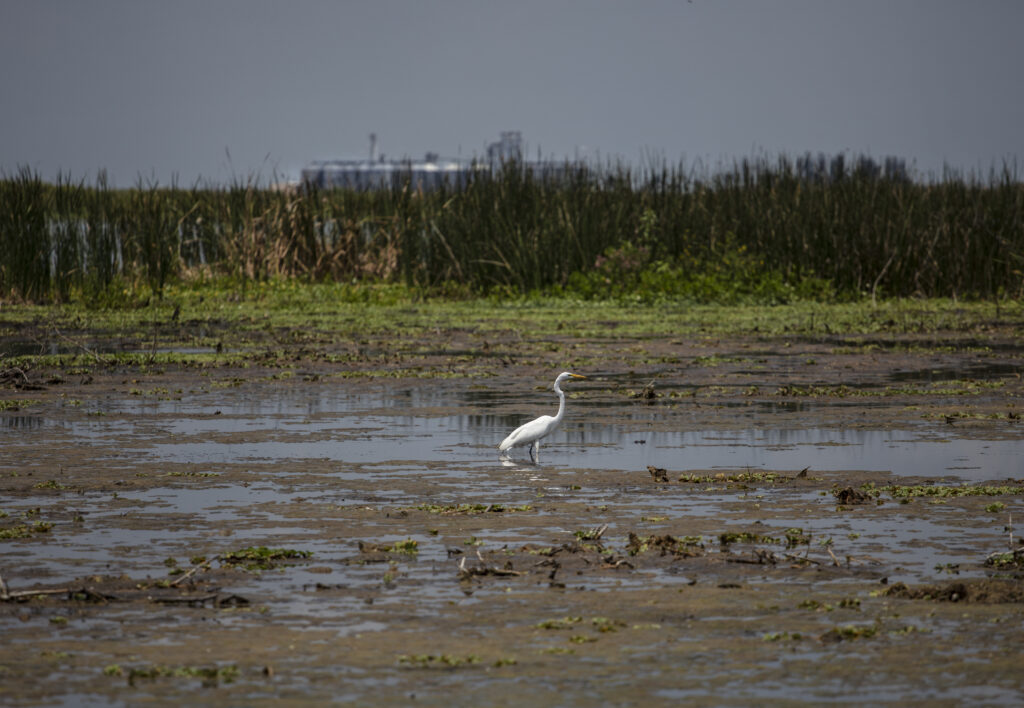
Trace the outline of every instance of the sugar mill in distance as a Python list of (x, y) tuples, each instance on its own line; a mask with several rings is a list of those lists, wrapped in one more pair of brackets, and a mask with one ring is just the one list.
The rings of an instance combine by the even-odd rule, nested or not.
[(427, 152), (422, 160), (409, 159), (387, 159), (377, 152), (376, 134), (371, 134), (369, 159), (362, 160), (337, 160), (313, 161), (302, 169), (301, 183), (319, 188), (377, 189), (399, 187), (407, 183), (415, 189), (430, 190), (445, 184), (451, 187), (463, 187), (473, 176), (500, 170), (503, 165), (514, 162), (540, 176), (555, 177), (563, 175), (568, 168), (568, 163), (551, 160), (528, 161), (524, 159), (522, 136), (519, 131), (502, 131), (498, 141), (488, 144), (484, 159), (441, 158), (437, 153)]
[[(427, 152), (423, 159), (387, 159), (377, 152), (376, 134), (370, 134), (369, 159), (312, 161), (301, 172), (301, 183), (317, 188), (386, 189), (409, 185), (416, 190), (432, 190), (444, 185), (454, 188), (464, 187), (473, 176), (493, 175), (512, 163), (542, 179), (560, 180), (576, 169), (593, 165), (580, 160), (527, 160), (520, 131), (502, 131), (499, 140), (488, 144), (483, 159), (443, 158), (433, 152)], [(797, 177), (810, 182), (835, 181), (855, 174), (889, 180), (910, 181), (911, 172), (902, 158), (888, 156), (879, 161), (868, 156), (840, 153), (830, 156), (807, 152), (788, 164)], [(767, 167), (766, 158), (760, 157), (736, 164)], [(699, 168), (694, 174), (701, 177)]]

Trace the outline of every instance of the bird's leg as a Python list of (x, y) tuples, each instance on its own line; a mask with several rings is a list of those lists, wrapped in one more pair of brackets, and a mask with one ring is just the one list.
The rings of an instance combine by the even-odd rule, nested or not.
[(531, 445), (530, 450), (530, 455), (533, 462), (537, 463), (539, 460), (539, 439)]

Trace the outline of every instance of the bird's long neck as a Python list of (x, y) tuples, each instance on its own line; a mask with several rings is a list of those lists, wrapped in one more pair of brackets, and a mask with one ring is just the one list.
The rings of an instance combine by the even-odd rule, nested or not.
[(563, 392), (556, 381), (553, 388), (559, 397), (559, 407), (555, 419), (556, 424), (560, 423), (564, 415), (565, 409), (565, 396)]

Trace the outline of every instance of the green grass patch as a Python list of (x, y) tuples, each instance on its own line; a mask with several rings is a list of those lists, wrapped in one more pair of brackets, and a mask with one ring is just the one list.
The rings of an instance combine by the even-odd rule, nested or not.
[(742, 472), (738, 473), (720, 473), (713, 475), (683, 474), (678, 477), (678, 482), (697, 484), (727, 483), (732, 484), (747, 485), (783, 483), (792, 481), (791, 477), (774, 472)]
[(778, 544), (782, 541), (777, 537), (748, 532), (729, 532), (720, 534), (718, 538), (720, 545), (725, 546), (734, 543), (761, 544)]
[(626, 548), (628, 555), (637, 555), (656, 550), (662, 553), (670, 553), (677, 556), (690, 557), (702, 555), (704, 549), (703, 538), (699, 536), (690, 536), (676, 537), (669, 535), (641, 537), (630, 531)]
[(419, 546), (417, 541), (412, 539), (405, 539), (407, 540), (395, 542), (385, 549), (387, 552), (396, 553), (400, 553), (410, 555), (414, 555), (418, 554)]
[(1016, 549), (1016, 550), (999, 553), (994, 553), (988, 556), (985, 561), (985, 565), (991, 567), (998, 569), (1024, 569), (1024, 549)]
[(37, 535), (50, 532), (53, 526), (51, 522), (38, 521), (31, 525), (25, 524), (20, 524), (5, 528), (0, 529), (0, 540), (10, 540), (31, 538)]
[(47, 480), (45, 481), (38, 482), (33, 485), (33, 489), (50, 490), (63, 490), (68, 488), (67, 486), (56, 480)]
[(558, 619), (545, 620), (535, 625), (535, 628), (549, 630), (562, 630), (571, 628), (581, 623), (584, 619), (580, 616), (568, 616)]
[(231, 683), (239, 677), (240, 673), (237, 665), (212, 666), (208, 667), (186, 666), (172, 666), (155, 664), (146, 666), (124, 668), (116, 663), (103, 668), (106, 676), (126, 677), (129, 684), (134, 686), (137, 681), (144, 680), (152, 681), (160, 678), (179, 679), (200, 679), (206, 685), (216, 685), (220, 683)]
[(799, 528), (789, 528), (781, 537), (749, 532), (727, 532), (720, 534), (718, 538), (720, 545), (727, 546), (733, 543), (760, 544), (776, 544), (783, 545), (788, 549), (794, 548), (801, 545), (809, 545), (812, 537)]
[(951, 498), (977, 496), (1011, 496), (1024, 494), (1024, 486), (1012, 485), (888, 485), (877, 488), (880, 491), (888, 493), (895, 499), (907, 499), (923, 497)]
[(241, 567), (247, 570), (265, 570), (274, 568), (284, 561), (309, 559), (314, 554), (310, 551), (305, 551), (290, 549), (277, 549), (265, 547), (249, 547), (244, 549), (221, 554), (220, 559), (222, 564), (228, 566)]
[(393, 543), (383, 544), (359, 541), (358, 545), (361, 553), (396, 553), (410, 555), (418, 555), (419, 547), (418, 541), (411, 539), (407, 539), (403, 541), (397, 541)]
[[(446, 654), (431, 655), (425, 654), (417, 654), (415, 655), (399, 655), (398, 664), (418, 668), (441, 668), (450, 669), (478, 664), (482, 661), (478, 655), (459, 656)], [(503, 664), (514, 664), (516, 660), (504, 660)]]
[[(900, 300), (826, 304), (799, 302), (771, 307), (743, 305), (730, 306), (669, 303), (635, 306), (607, 300), (581, 301), (570, 297), (482, 298), (461, 301), (423, 300), (408, 290), (398, 303), (352, 303), (337, 297), (338, 285), (310, 283), (289, 287), (284, 283), (234, 299), (219, 286), (201, 283), (168, 291), (164, 299), (136, 309), (92, 311), (80, 304), (46, 306), (13, 303), (5, 306), (2, 320), (33, 328), (37, 339), (50, 337), (64, 346), (64, 336), (88, 346), (90, 352), (72, 346), (63, 354), (5, 356), (0, 368), (48, 367), (61, 369), (188, 366), (203, 369), (226, 366), (269, 365), (287, 369), (295, 364), (288, 352), (305, 347), (305, 356), (331, 363), (366, 360), (372, 350), (385, 348), (393, 355), (408, 358), (422, 353), (419, 340), (436, 336), (437, 331), (468, 334), (479, 348), (461, 355), (469, 360), (487, 356), (486, 344), (520, 333), (523, 356), (551, 340), (615, 337), (670, 337), (674, 339), (721, 336), (794, 337), (824, 335), (823, 322), (833, 331), (873, 338), (846, 344), (851, 351), (880, 346), (874, 335), (951, 332), (982, 334), (997, 326), (1006, 333), (1024, 333), (1024, 303), (957, 302), (950, 300)], [(792, 387), (777, 392), (788, 396), (860, 396), (850, 387)], [(974, 392), (999, 383), (956, 381), (915, 388), (923, 393)], [(418, 370), (400, 362), (371, 372), (377, 376), (402, 368), (411, 376)], [(116, 351), (124, 338), (139, 340), (139, 351)], [(312, 344), (295, 340), (295, 333), (317, 340)], [(887, 392), (894, 396), (909, 389), (890, 387)], [(8, 405), (30, 405), (24, 398)], [(321, 345), (351, 343), (341, 348)], [(710, 362), (696, 359), (699, 366)]]
[(853, 388), (845, 385), (827, 386), (811, 386), (803, 387), (792, 385), (787, 385), (777, 389), (776, 395), (796, 397), (829, 397), (836, 398), (859, 397), (914, 396), (961, 396), (976, 395), (987, 390), (1002, 388), (1007, 383), (1003, 380), (984, 381), (968, 380), (947, 380), (949, 381), (934, 382), (926, 386), (887, 386), (881, 389)]

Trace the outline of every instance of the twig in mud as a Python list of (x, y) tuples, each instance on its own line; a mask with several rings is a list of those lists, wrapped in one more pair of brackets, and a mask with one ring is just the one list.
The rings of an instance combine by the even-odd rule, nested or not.
[(764, 550), (754, 549), (751, 554), (751, 558), (737, 557), (731, 557), (725, 558), (726, 562), (733, 563), (757, 565), (774, 565), (778, 562), (774, 553), (768, 550)]
[(209, 601), (217, 599), (218, 593), (208, 594), (209, 595), (195, 596), (171, 597), (153, 597), (147, 598), (152, 602), (163, 604), (204, 604)]
[(855, 562), (864, 563), (870, 563), (876, 565), (880, 565), (884, 562), (879, 559), (868, 556), (852, 557), (854, 556), (847, 556), (847, 561), (848, 565), (849, 565)]
[(74, 588), (69, 587), (50, 589), (45, 589), (27, 590), (12, 592), (4, 579), (0, 576), (0, 601), (9, 601), (38, 596), (49, 595), (80, 595), (89, 598), (99, 598), (105, 601), (111, 597), (109, 596), (101, 595), (86, 587)]
[(651, 402), (659, 396), (654, 389), (655, 379), (652, 379), (640, 392), (631, 394), (633, 398), (637, 398)]
[(99, 364), (107, 364), (106, 359), (104, 358), (95, 351), (89, 348), (82, 343), (63, 334), (58, 328), (54, 327), (54, 333), (62, 339), (76, 346), (89, 355)]
[(173, 581), (169, 584), (172, 588), (176, 586), (193, 575), (199, 570), (203, 568), (208, 569), (211, 563), (220, 559), (222, 555), (218, 554), (210, 559), (196, 565), (184, 574)]
[(72, 592), (70, 588), (65, 588), (42, 590), (34, 590), (11, 592), (5, 580), (0, 575), (0, 601), (7, 601), (25, 597), (29, 597), (37, 595), (64, 594)]
[(1024, 548), (1014, 549), (1009, 552), (996, 551), (989, 554), (984, 561), (984, 565), (994, 565), (1007, 563), (1019, 566), (1024, 562)]
[(5, 583), (2, 594), (0, 594), (0, 600), (5, 601), (13, 600), (25, 597), (31, 597), (39, 595), (49, 595), (68, 594), (74, 591), (70, 588), (47, 589), (39, 590), (27, 590), (23, 591), (9, 592)]
[(466, 568), (466, 558), (463, 556), (458, 566), (460, 580), (466, 580), (476, 576), (486, 576), (490, 575), (497, 576), (521, 576), (526, 574), (526, 572), (492, 567), (484, 565), (477, 567)]
[(228, 605), (238, 607), (250, 605), (249, 599), (233, 594), (222, 597), (219, 593), (213, 593), (199, 596), (165, 597), (149, 597), (148, 601), (163, 604), (173, 604), (204, 605), (208, 602), (212, 602), (213, 606), (217, 608)]
[(666, 469), (648, 465), (647, 468), (652, 478), (656, 482), (661, 482), (668, 483), (667, 471)]
[(8, 597), (4, 599), (12, 599), (20, 597), (27, 597), (39, 595), (48, 595), (67, 594), (72, 592), (72, 588), (59, 588), (57, 589), (32, 590), (9, 593)]
[(826, 549), (833, 560), (833, 565), (837, 567), (841, 565), (839, 561), (831, 549), (832, 548), (826, 548)]
[[(0, 372), (0, 382), (6, 382), (13, 379), (17, 376), (20, 376), (23, 384), (29, 384), (29, 380), (25, 371), (19, 367), (15, 366), (12, 366)], [(16, 383), (14, 387), (18, 387)]]
[(581, 531), (577, 531), (575, 534), (579, 541), (599, 541), (602, 536), (608, 528), (608, 524), (606, 523), (601, 526), (589, 530)]
[(805, 556), (799, 556), (787, 553), (785, 556), (788, 559), (795, 562), (804, 564), (809, 563), (817, 565), (821, 565), (820, 562), (809, 558)]

